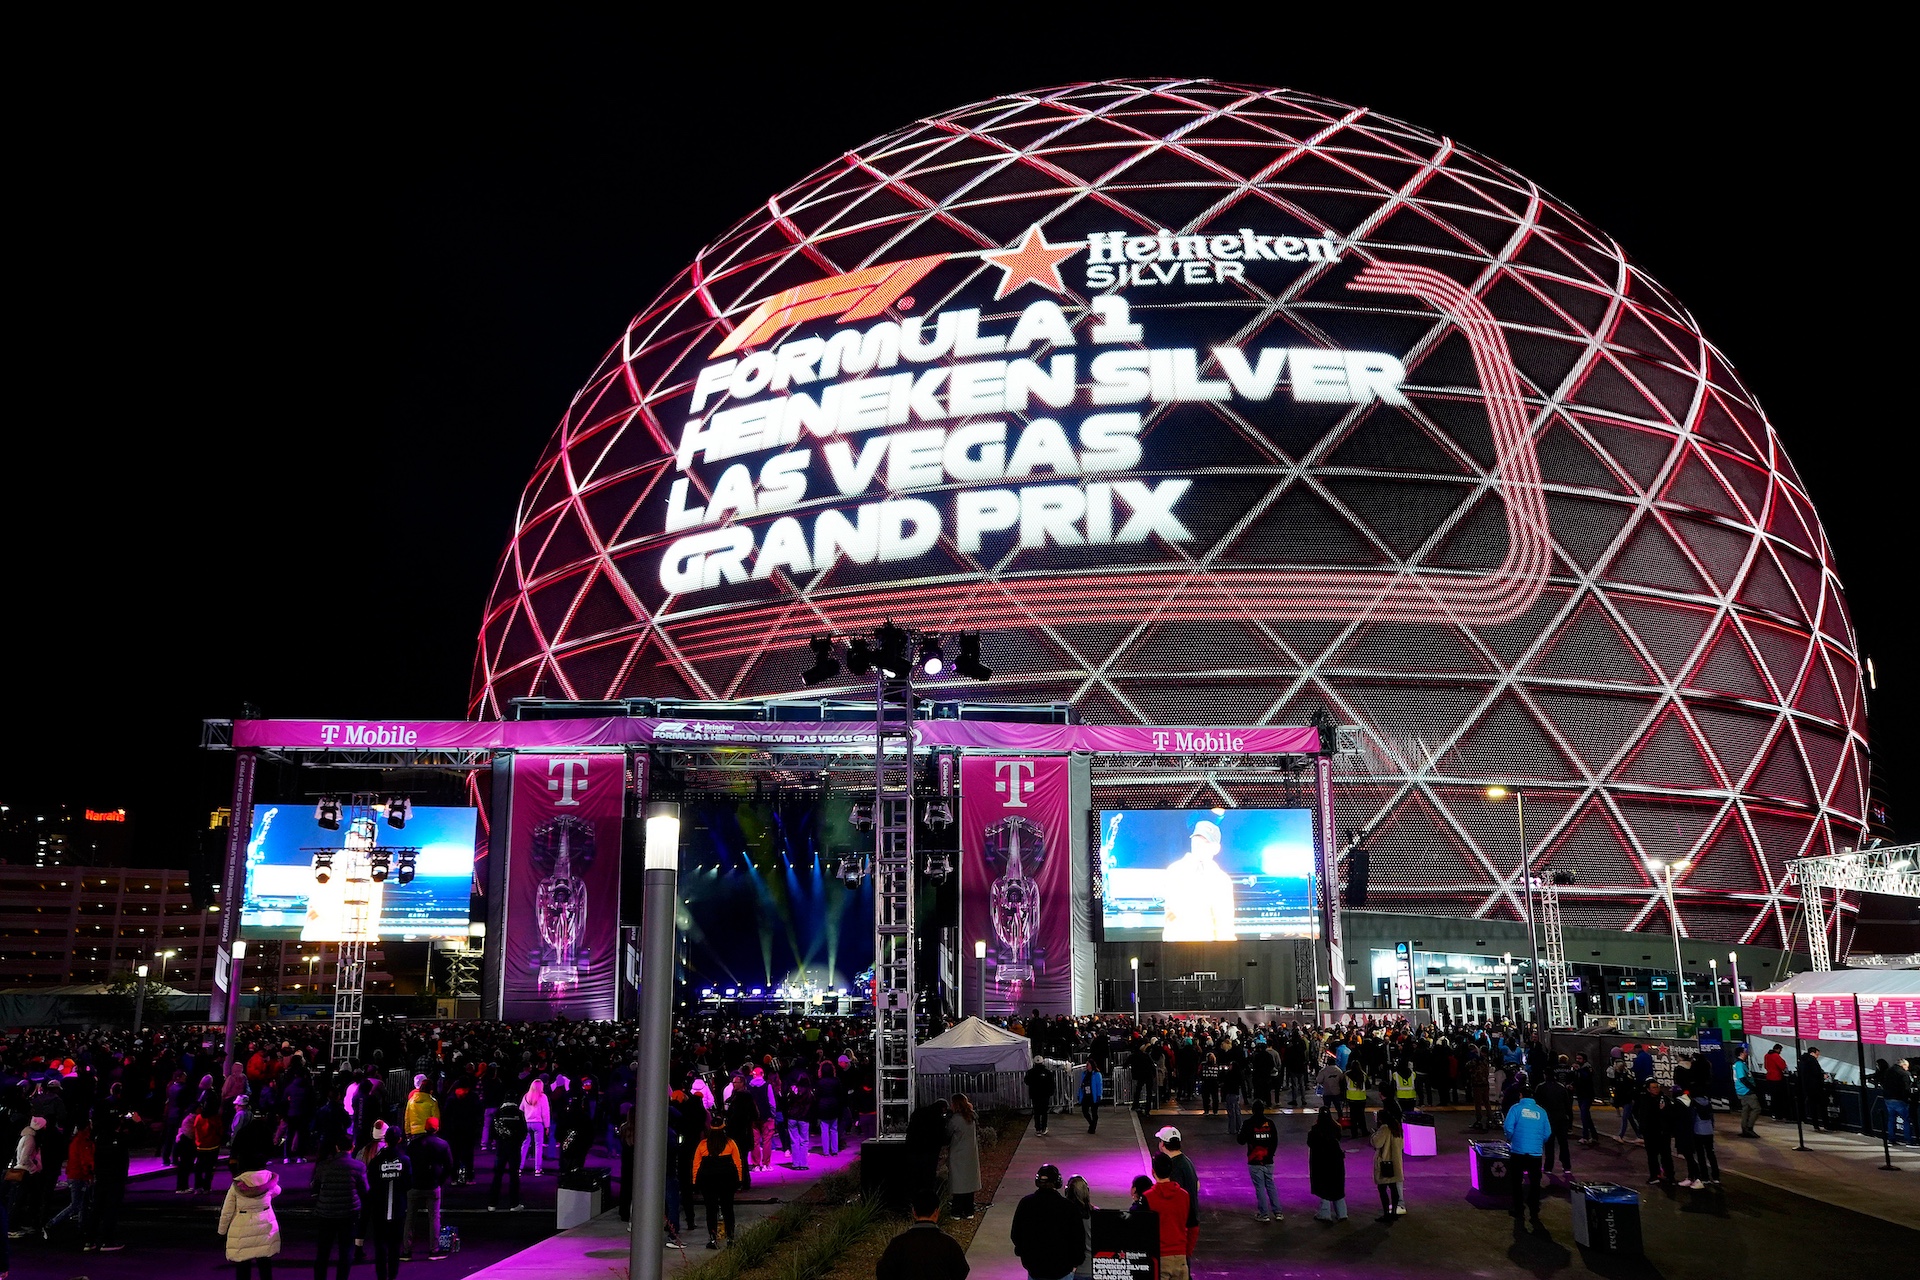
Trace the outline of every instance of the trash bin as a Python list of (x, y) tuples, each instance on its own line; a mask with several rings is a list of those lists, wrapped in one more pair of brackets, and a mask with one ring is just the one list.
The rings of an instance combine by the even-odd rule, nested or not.
[(563, 1230), (590, 1221), (602, 1212), (609, 1197), (611, 1173), (604, 1169), (584, 1169), (560, 1177), (556, 1195), (556, 1229)]
[(1504, 1141), (1471, 1142), (1469, 1153), (1471, 1184), (1474, 1190), (1483, 1195), (1505, 1199), (1509, 1196), (1509, 1164), (1512, 1148)]
[(1609, 1183), (1575, 1183), (1571, 1190), (1571, 1212), (1574, 1237), (1578, 1245), (1598, 1250), (1633, 1255), (1641, 1254), (1642, 1246), (1639, 1193), (1631, 1188)]
[(1433, 1157), (1437, 1151), (1435, 1122), (1433, 1115), (1417, 1112), (1405, 1114), (1403, 1127), (1404, 1141), (1404, 1154), (1409, 1157)]

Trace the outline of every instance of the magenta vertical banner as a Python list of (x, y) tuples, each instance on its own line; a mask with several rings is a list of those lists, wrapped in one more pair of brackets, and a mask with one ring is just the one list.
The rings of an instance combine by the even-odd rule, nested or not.
[(508, 1020), (553, 1018), (610, 1019), (616, 1015), (620, 863), (626, 763), (624, 752), (520, 754), (514, 758), (506, 913), (502, 1016)]
[(986, 1013), (991, 1017), (1039, 1011), (1047, 1016), (1072, 1013), (1071, 913), (1072, 899), (1069, 762), (1065, 756), (1015, 757), (968, 755), (961, 762), (962, 955), (971, 958), (976, 940), (987, 943)]

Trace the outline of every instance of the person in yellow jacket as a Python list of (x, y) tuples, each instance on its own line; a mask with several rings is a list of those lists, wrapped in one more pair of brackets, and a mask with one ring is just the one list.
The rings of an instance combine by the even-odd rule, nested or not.
[(406, 1102), (403, 1119), (403, 1132), (410, 1139), (427, 1131), (429, 1119), (439, 1121), (440, 1111), (436, 1098), (424, 1088), (428, 1079), (423, 1073), (414, 1077), (414, 1087)]

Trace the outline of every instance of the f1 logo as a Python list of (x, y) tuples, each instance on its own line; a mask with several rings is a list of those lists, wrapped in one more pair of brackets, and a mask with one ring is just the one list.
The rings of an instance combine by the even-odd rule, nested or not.
[(1023, 797), (1032, 793), (1035, 785), (1031, 777), (1036, 771), (1036, 762), (1029, 760), (999, 760), (994, 763), (995, 780), (994, 787), (996, 792), (1007, 796), (1003, 808), (1028, 807)]
[[(580, 803), (577, 797), (587, 789), (589, 757), (559, 757), (549, 758), (547, 787), (550, 792), (557, 792), (560, 798), (555, 801), (556, 806), (576, 806)], [(553, 776), (558, 769), (560, 777)]]

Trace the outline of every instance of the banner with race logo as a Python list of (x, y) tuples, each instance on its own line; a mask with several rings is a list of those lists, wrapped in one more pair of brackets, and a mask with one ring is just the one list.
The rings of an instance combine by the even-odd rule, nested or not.
[[(1062, 756), (1032, 757), (966, 756), (961, 763), (961, 895), (962, 956), (971, 960), (977, 940), (987, 943), (985, 1013), (991, 1017), (1038, 1011), (1049, 1016), (1073, 1013), (1073, 944), (1074, 892), (1069, 758)], [(979, 980), (977, 960), (966, 977), (970, 994)], [(973, 1009), (978, 996), (969, 994), (966, 1007)]]
[(501, 1016), (507, 1020), (545, 1020), (561, 1015), (576, 1019), (610, 1019), (616, 1016), (620, 871), (626, 759), (621, 751), (556, 754), (521, 754), (514, 757), (504, 911)]

